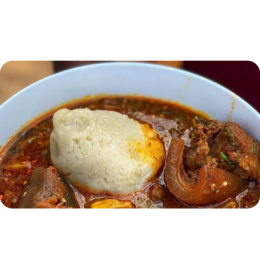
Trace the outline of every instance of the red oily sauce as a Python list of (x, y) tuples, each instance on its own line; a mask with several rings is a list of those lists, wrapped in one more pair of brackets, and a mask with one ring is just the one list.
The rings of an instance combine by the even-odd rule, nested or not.
[[(70, 108), (88, 108), (92, 110), (110, 110), (125, 114), (138, 121), (150, 124), (157, 132), (159, 137), (163, 143), (167, 154), (168, 149), (172, 138), (175, 137), (184, 140), (187, 150), (190, 145), (196, 129), (198, 125), (206, 125), (210, 122), (209, 118), (201, 113), (195, 112), (188, 108), (169, 102), (148, 98), (129, 96), (120, 97), (120, 96), (107, 97), (93, 99), (88, 99), (78, 104), (67, 106)], [(0, 198), (3, 204), (10, 208), (17, 208), (33, 171), (37, 168), (42, 167), (44, 168), (53, 166), (50, 158), (49, 149), (49, 145), (50, 135), (53, 129), (52, 115), (47, 115), (35, 121), (21, 132), (4, 148), (0, 154)], [(165, 181), (164, 176), (165, 164), (159, 171), (157, 175), (139, 191), (127, 196), (112, 196), (106, 193), (95, 193), (83, 187), (72, 184), (67, 180), (65, 176), (60, 175), (63, 182), (74, 194), (78, 205), (68, 204), (68, 206), (86, 208), (90, 208), (94, 202), (106, 199), (115, 199), (121, 201), (127, 200), (131, 202), (133, 208), (188, 208), (201, 207), (194, 205), (185, 203), (174, 196), (167, 187)], [(247, 188), (242, 190), (238, 195), (230, 197), (222, 202), (208, 205), (203, 207), (236, 208), (249, 208), (253, 207), (258, 203), (260, 196), (260, 190), (259, 183), (253, 179), (247, 182)]]

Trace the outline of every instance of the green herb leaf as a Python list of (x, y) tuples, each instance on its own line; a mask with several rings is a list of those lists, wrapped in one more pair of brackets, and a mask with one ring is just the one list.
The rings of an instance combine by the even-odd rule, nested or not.
[(232, 137), (230, 129), (227, 127), (225, 127), (225, 129), (227, 132), (229, 136), (231, 145), (234, 146), (235, 146), (235, 143), (233, 137)]
[[(234, 167), (234, 164), (237, 164), (238, 164), (239, 158), (239, 151), (234, 141), (233, 137), (229, 128), (227, 127), (225, 127), (225, 129), (229, 136), (231, 145), (235, 147), (235, 151), (237, 152), (237, 157), (236, 162), (232, 163), (230, 162)], [(223, 159), (225, 160), (224, 157)]]
[(223, 152), (221, 152), (221, 158), (225, 161), (233, 168), (235, 166), (233, 164)]

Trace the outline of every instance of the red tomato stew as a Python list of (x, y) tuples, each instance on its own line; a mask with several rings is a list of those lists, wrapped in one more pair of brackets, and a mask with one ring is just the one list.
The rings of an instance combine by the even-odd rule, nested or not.
[[(10, 208), (195, 208), (199, 207), (228, 208), (252, 208), (258, 203), (260, 196), (260, 143), (249, 135), (236, 123), (229, 122), (223, 123), (217, 120), (211, 120), (204, 115), (173, 103), (153, 99), (129, 96), (121, 97), (108, 97), (89, 99), (71, 107), (69, 109), (86, 108), (92, 111), (98, 110), (119, 112), (138, 122), (143, 126), (149, 126), (156, 134), (153, 140), (158, 139), (162, 145), (164, 154), (163, 160), (155, 174), (140, 186), (138, 190), (127, 193), (117, 193), (93, 188), (87, 184), (78, 183), (69, 177), (70, 173), (64, 173), (63, 169), (57, 166), (62, 164), (53, 163), (54, 157), (50, 148), (50, 138), (53, 131), (53, 115), (45, 117), (33, 123), (15, 137), (0, 153), (0, 198), (3, 204)], [(84, 178), (84, 171), (95, 170), (86, 168), (83, 163), (78, 172)], [(111, 150), (108, 142), (102, 142), (105, 152)], [(142, 150), (135, 158), (144, 158)], [(86, 153), (85, 160), (95, 160)], [(115, 123), (110, 126), (112, 132), (116, 132), (114, 128)], [(154, 147), (152, 156), (156, 157), (157, 152)], [(109, 161), (107, 161), (105, 170), (109, 171)], [(113, 147), (113, 153), (122, 152)], [(96, 123), (97, 128), (102, 125), (102, 121)], [(66, 157), (66, 165), (70, 163), (70, 159)], [(102, 177), (98, 174), (94, 174), (96, 178)], [(98, 135), (106, 135), (100, 131)], [(72, 168), (76, 170), (79, 164)], [(77, 120), (71, 123), (76, 125)], [(100, 154), (96, 157), (102, 159)], [(129, 176), (126, 181), (131, 181)], [(101, 176), (107, 181), (111, 181)], [(156, 143), (157, 147), (161, 144)]]

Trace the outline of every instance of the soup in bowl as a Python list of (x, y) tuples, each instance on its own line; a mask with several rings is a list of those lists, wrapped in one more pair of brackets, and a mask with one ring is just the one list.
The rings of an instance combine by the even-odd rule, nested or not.
[(260, 162), (260, 134), (258, 130), (260, 116), (252, 107), (232, 92), (213, 82), (200, 76), (177, 69), (148, 64), (134, 63), (106, 63), (76, 68), (50, 76), (26, 88), (0, 106), (0, 147), (0, 197), (4, 205), (11, 208), (195, 208), (200, 207), (243, 208), (253, 207), (259, 202)]

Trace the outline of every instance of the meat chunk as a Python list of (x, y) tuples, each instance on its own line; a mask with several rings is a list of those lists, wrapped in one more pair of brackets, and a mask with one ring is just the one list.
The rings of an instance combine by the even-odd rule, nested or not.
[(212, 167), (217, 167), (237, 174), (246, 179), (255, 179), (260, 183), (260, 147), (259, 142), (254, 140), (251, 136), (247, 135), (243, 129), (236, 123), (228, 122), (223, 125), (219, 121), (213, 120), (207, 126), (198, 125), (195, 132), (195, 136), (192, 140), (190, 148), (185, 148), (184, 157), (184, 165), (191, 176), (190, 172), (198, 169), (203, 165), (209, 165)]
[(205, 165), (206, 156), (208, 155), (212, 141), (222, 127), (222, 123), (218, 120), (214, 120), (209, 123), (209, 124), (204, 126), (199, 124), (198, 123), (197, 128), (195, 132), (195, 136), (192, 140), (190, 149), (186, 149), (186, 151), (184, 157), (184, 163), (186, 167), (190, 170), (194, 170), (200, 168), (204, 163)]
[(227, 198), (232, 197), (243, 191), (246, 185), (246, 181), (237, 175), (214, 166), (214, 161), (210, 160), (211, 165), (204, 165), (198, 170), (198, 176), (194, 175), (192, 182), (188, 176), (187, 176), (185, 168), (183, 164), (183, 159), (184, 141), (177, 138), (173, 138), (170, 145), (168, 154), (167, 155), (165, 171), (165, 181), (168, 188), (173, 195), (187, 204), (202, 206), (216, 204), (226, 200)]
[(44, 168), (39, 167), (34, 170), (27, 186), (25, 189), (22, 197), (19, 204), (19, 208), (55, 208), (55, 207), (59, 208), (66, 207), (66, 201), (64, 198), (65, 189), (59, 177), (55, 168), (54, 167)]
[(40, 201), (40, 202), (36, 204), (36, 208), (68, 208), (66, 207), (64, 202), (58, 202), (60, 201), (56, 198), (50, 197), (52, 198), (50, 198), (46, 201)]
[(223, 126), (223, 125), (220, 121), (216, 120), (211, 120), (213, 121), (210, 121), (208, 125), (202, 126), (204, 127), (204, 131), (206, 135), (207, 141), (208, 139), (209, 147), (211, 144), (212, 139), (214, 139), (214, 138), (219, 132)]
[(211, 144), (209, 155), (217, 159), (219, 167), (236, 173), (245, 178), (260, 180), (259, 146), (259, 142), (254, 140), (251, 136), (247, 135), (245, 132), (237, 123), (227, 122), (213, 141), (212, 146)]

